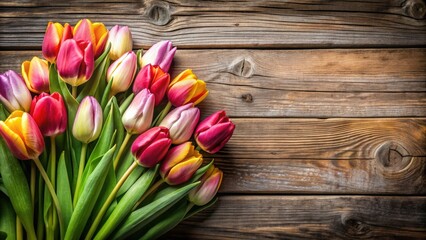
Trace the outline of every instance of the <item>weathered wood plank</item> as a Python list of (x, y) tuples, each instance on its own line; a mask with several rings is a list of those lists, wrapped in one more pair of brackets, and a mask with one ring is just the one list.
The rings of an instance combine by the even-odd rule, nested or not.
[[(198, 76), (207, 81), (211, 94), (201, 105), (208, 115), (214, 109), (225, 109), (233, 116), (252, 117), (368, 117), (426, 116), (426, 49), (355, 49), (351, 50), (233, 50), (179, 50), (175, 59), (172, 76), (190, 66)], [(2, 51), (0, 61), (0, 71), (11, 69), (18, 70), (22, 61), (40, 53), (36, 51)]]
[(426, 239), (426, 197), (350, 196), (221, 196), (216, 206), (189, 219), (170, 232), (164, 239), (402, 239)]
[(424, 45), (426, 37), (425, 4), (423, 0), (401, 0), (335, 1), (331, 4), (325, 1), (310, 0), (304, 1), (196, 1), (177, 0), (173, 1), (134, 1), (115, 3), (72, 1), (44, 1), (1, 1), (0, 23), (2, 27), (0, 34), (0, 48), (26, 48), (39, 49), (47, 20), (74, 23), (82, 17), (104, 22), (109, 27), (118, 24), (131, 26), (137, 47), (146, 46), (162, 39), (171, 39), (178, 47), (197, 48), (223, 47), (228, 48), (266, 48), (270, 47), (288, 48), (386, 46), (407, 46)]
[(426, 194), (426, 157), (402, 157), (395, 151), (391, 151), (391, 155), (384, 159), (380, 158), (368, 160), (317, 160), (295, 159), (250, 159), (228, 158), (215, 158), (215, 164), (225, 172), (222, 186), (220, 190), (221, 193), (244, 194), (248, 193), (255, 194), (263, 193), (272, 194), (386, 194), (411, 195)]

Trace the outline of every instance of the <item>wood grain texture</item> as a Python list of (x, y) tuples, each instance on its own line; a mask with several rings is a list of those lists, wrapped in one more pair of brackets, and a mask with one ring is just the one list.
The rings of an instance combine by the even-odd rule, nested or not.
[[(375, 117), (426, 116), (426, 49), (362, 49), (342, 50), (178, 50), (172, 69), (172, 76), (189, 67), (202, 79), (206, 80), (211, 95), (200, 105), (206, 115), (217, 109), (225, 109), (231, 116), (239, 117)], [(22, 61), (41, 54), (36, 51), (2, 51), (0, 61), (0, 71), (14, 69), (18, 71)]]
[(348, 196), (221, 196), (215, 206), (187, 220), (167, 235), (164, 239), (422, 239), (426, 238), (426, 197)]
[(55, 1), (44, 0), (40, 1), (1, 1), (0, 23), (2, 27), (0, 34), (0, 48), (5, 49), (39, 48), (46, 25), (46, 20), (75, 23), (79, 18), (89, 18), (95, 21), (102, 21), (109, 27), (118, 24), (131, 26), (136, 47), (148, 46), (162, 39), (171, 39), (178, 47), (193, 48), (312, 48), (337, 47), (415, 46), (424, 46), (426, 37), (425, 3), (421, 0), (389, 0), (337, 1), (332, 2), (315, 0), (297, 1), (185, 1), (160, 1), (154, 0), (121, 2), (112, 4), (101, 1)]

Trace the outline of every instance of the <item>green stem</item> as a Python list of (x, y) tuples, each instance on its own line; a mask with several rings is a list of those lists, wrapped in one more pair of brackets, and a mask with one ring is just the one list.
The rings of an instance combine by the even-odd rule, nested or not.
[(75, 100), (77, 97), (77, 86), (72, 86), (72, 95), (74, 98)]
[(133, 134), (131, 134), (127, 132), (122, 144), (113, 162), (114, 169), (117, 169), (118, 164), (121, 157), (130, 139), (132, 135)]
[(81, 182), (84, 168), (87, 149), (88, 144), (87, 143), (83, 143), (82, 145), (80, 159), (78, 173), (76, 187), (74, 195), (73, 204), (74, 208), (76, 206), (79, 196), (79, 194), (81, 186)]
[(160, 179), (153, 185), (151, 187), (147, 192), (143, 194), (141, 198), (135, 205), (132, 210), (133, 211), (150, 195), (160, 187), (164, 182), (164, 180), (162, 179)]
[(35, 163), (31, 163), (30, 181), (30, 190), (31, 194), (32, 204), (33, 209), (35, 209), (35, 198), (36, 180), (36, 168), (34, 164)]
[[(54, 190), (56, 187), (56, 149), (55, 136), (51, 136), (51, 149), (50, 158), (51, 164), (50, 173), (50, 177)], [(52, 240), (53, 239), (55, 238), (55, 232), (57, 221), (55, 208), (51, 208), (51, 214), (48, 219), (50, 227), (49, 229), (48, 236), (50, 236)]]
[(39, 159), (38, 158), (34, 158), (36, 159), (33, 159), (40, 173), (44, 180), (52, 198), (54, 204), (56, 208), (57, 214), (59, 221), (61, 235), (61, 239), (63, 239), (64, 233), (64, 225), (62, 216), (62, 212), (60, 207), (58, 198), (46, 172), (45, 171)]
[(200, 146), (199, 145), (194, 149), (200, 152), (202, 150)]
[(195, 204), (191, 202), (190, 202), (187, 207), (185, 215), (193, 208)]
[(87, 240), (91, 239), (104, 215), (112, 202), (115, 198), (118, 191), (127, 179), (132, 172), (138, 165), (137, 161), (134, 161), (133, 163), (127, 170), (118, 182), (110, 194), (97, 215), (94, 221), (93, 221), (88, 233), (85, 239)]
[(18, 216), (16, 216), (16, 239), (19, 240), (23, 240), (23, 228), (20, 220)]
[(160, 116), (157, 120), (155, 124), (155, 126), (158, 126), (162, 121), (168, 113), (169, 112), (172, 105), (170, 101), (169, 101), (165, 107), (162, 111)]

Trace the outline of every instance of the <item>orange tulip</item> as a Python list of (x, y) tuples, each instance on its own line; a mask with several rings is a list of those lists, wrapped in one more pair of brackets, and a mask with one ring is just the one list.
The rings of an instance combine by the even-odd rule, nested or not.
[(76, 41), (89, 41), (92, 43), (93, 51), (95, 59), (103, 53), (106, 43), (108, 39), (108, 31), (103, 23), (93, 23), (88, 19), (83, 19), (78, 22), (74, 28), (73, 34)]
[(206, 83), (198, 78), (189, 68), (181, 73), (176, 77), (172, 81), (169, 86), (168, 96), (169, 100), (173, 106), (178, 107), (184, 105), (188, 103), (192, 103), (195, 105), (201, 102), (208, 95), (208, 91), (206, 88)]
[(21, 66), (21, 72), (27, 86), (30, 91), (38, 94), (42, 92), (49, 92), (49, 72), (47, 60), (43, 60), (37, 57), (33, 57), (31, 61), (24, 61)]

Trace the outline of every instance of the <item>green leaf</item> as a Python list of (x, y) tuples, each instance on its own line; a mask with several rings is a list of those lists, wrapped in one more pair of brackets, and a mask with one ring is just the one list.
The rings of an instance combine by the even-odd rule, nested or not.
[(204, 210), (211, 207), (212, 206), (217, 202), (218, 198), (219, 197), (214, 197), (211, 201), (206, 204), (202, 206), (195, 206), (189, 210), (184, 219), (187, 219)]
[(97, 68), (102, 61), (107, 57), (110, 51), (111, 47), (111, 43), (109, 43), (106, 47), (103, 53), (96, 59), (95, 64), (95, 68)]
[[(115, 142), (117, 146), (117, 149), (121, 149), (120, 148), (123, 142), (125, 135), (124, 127), (122, 121), (122, 116), (119, 110), (119, 107), (117, 101), (115, 97), (113, 97), (112, 100), (112, 107), (114, 127), (116, 130), (116, 137)], [(114, 153), (114, 158), (117, 156), (118, 152), (118, 151)]]
[(62, 215), (65, 227), (64, 231), (68, 225), (69, 221), (70, 221), (73, 210), (72, 201), (72, 197), (70, 185), (69, 181), (67, 168), (65, 162), (65, 155), (63, 151), (58, 161), (57, 176), (57, 194), (60, 206), (62, 210)]
[(136, 95), (132, 93), (132, 94), (129, 95), (123, 102), (120, 106), (119, 109), (121, 114), (125, 113), (124, 112), (128, 107), (131, 103), (135, 96)]
[[(140, 199), (147, 190), (153, 181), (156, 175), (158, 168), (158, 164), (155, 168), (151, 168), (140, 177), (125, 194), (118, 203), (113, 211), (101, 228), (98, 233), (95, 237), (95, 239), (106, 239), (131, 211), (136, 202)], [(141, 168), (140, 166), (136, 169)]]
[(1, 137), (0, 144), (0, 172), (4, 185), (6, 188), (13, 207), (16, 213), (19, 217), (24, 227), (27, 232), (29, 239), (35, 239), (36, 236), (33, 224), (34, 221), (33, 216), (34, 209), (33, 209), (30, 191), (27, 179), (21, 166), (17, 159), (12, 155), (10, 151), (7, 147), (2, 138)]
[(105, 91), (104, 91), (102, 96), (101, 105), (102, 109), (104, 109), (109, 100), (110, 96), (111, 86), (112, 88), (113, 79), (111, 79), (108, 83), (108, 84), (105, 89)]
[(108, 170), (112, 165), (112, 157), (115, 150), (115, 146), (105, 153), (101, 160), (94, 170), (89, 176), (84, 186), (83, 191), (80, 196), (77, 203), (73, 213), (68, 227), (65, 235), (65, 239), (79, 239), (86, 225), (91, 213), (94, 206), (100, 194), (107, 175), (108, 174)]
[(144, 172), (145, 168), (140, 166), (133, 170), (132, 172), (124, 183), (121, 187), (117, 193), (118, 198), (119, 197), (127, 192), (139, 178), (142, 174)]
[(12, 205), (8, 197), (0, 192), (0, 220), (1, 218), (0, 225), (0, 232), (4, 232), (5, 233), (7, 238), (12, 240), (17, 238), (16, 237), (16, 215)]
[(132, 212), (129, 216), (115, 233), (111, 239), (124, 239), (131, 234), (137, 231), (143, 227), (148, 224), (154, 219), (160, 215), (168, 210), (173, 204), (177, 202), (186, 196), (188, 192), (197, 186), (201, 182), (195, 182), (182, 187), (173, 192), (162, 197), (150, 203), (143, 207)]

